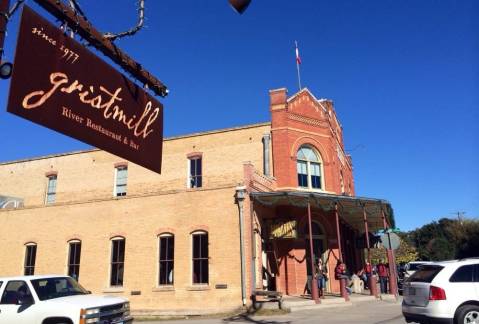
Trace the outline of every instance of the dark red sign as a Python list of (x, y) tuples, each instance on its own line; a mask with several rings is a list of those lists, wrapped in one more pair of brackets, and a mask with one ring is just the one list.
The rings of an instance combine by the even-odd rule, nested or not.
[(7, 111), (119, 156), (159, 173), (161, 168), (163, 133), (163, 106), (156, 100), (127, 78), (76, 41), (51, 24), (25, 5), (21, 20)]

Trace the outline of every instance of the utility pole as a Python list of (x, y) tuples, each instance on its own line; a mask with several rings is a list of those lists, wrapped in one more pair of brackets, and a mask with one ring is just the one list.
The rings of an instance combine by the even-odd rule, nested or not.
[(458, 211), (453, 213), (457, 215), (457, 218), (461, 225), (463, 225), (464, 220), (465, 216), (463, 216), (467, 213), (464, 211)]

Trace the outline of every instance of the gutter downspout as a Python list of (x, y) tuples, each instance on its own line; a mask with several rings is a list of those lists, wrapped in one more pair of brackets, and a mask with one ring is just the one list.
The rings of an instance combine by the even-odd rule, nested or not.
[(241, 287), (242, 303), (244, 307), (246, 304), (246, 287), (245, 268), (245, 264), (244, 241), (244, 223), (243, 206), (245, 198), (246, 190), (246, 186), (237, 186), (236, 189), (236, 193), (235, 195), (239, 210), (239, 215), (240, 237), (240, 252), (241, 274)]
[(251, 228), (251, 243), (252, 247), (251, 268), (251, 292), (253, 293), (256, 288), (256, 252), (257, 254), (256, 247), (256, 237), (254, 225), (254, 219), (255, 221), (254, 212), (254, 205), (253, 207), (254, 202), (250, 199), (250, 206)]

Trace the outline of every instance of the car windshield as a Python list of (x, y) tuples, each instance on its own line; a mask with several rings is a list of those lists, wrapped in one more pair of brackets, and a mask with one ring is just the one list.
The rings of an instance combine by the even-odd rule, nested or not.
[(88, 294), (89, 292), (81, 286), (73, 279), (69, 277), (54, 277), (50, 278), (47, 278), (32, 280), (32, 284), (40, 300), (45, 300), (67, 296)]
[(420, 282), (431, 283), (434, 278), (443, 268), (442, 266), (436, 265), (421, 265), (419, 268), (409, 279), (410, 282)]

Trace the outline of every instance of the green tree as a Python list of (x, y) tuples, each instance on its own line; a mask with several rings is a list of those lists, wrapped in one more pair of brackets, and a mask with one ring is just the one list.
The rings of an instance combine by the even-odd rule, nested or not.
[(400, 233), (401, 241), (399, 248), (395, 251), (396, 262), (399, 264), (406, 263), (417, 260), (418, 256), (418, 252), (417, 252), (415, 247), (405, 238), (404, 239), (405, 234)]
[[(401, 243), (395, 254), (397, 263), (407, 263), (415, 260), (434, 261), (446, 260), (471, 257), (479, 257), (479, 219), (453, 219), (443, 218), (438, 221), (434, 221), (412, 231), (398, 233), (401, 239)], [(371, 249), (371, 258), (373, 263), (377, 263), (381, 260), (387, 260), (386, 250), (382, 247)]]
[(460, 222), (460, 228), (463, 234), (458, 243), (457, 254), (457, 258), (479, 257), (479, 221), (467, 220)]
[[(395, 252), (395, 257), (396, 263), (406, 263), (417, 260), (418, 256), (416, 249), (409, 239), (408, 237), (408, 233), (400, 232), (398, 234), (401, 240), (399, 248)], [(371, 257), (373, 264), (377, 264), (381, 260), (385, 260), (387, 263), (387, 253), (385, 248), (381, 246), (382, 247), (371, 249)]]
[(469, 219), (463, 220), (443, 218), (436, 222), (432, 222), (421, 227), (406, 234), (406, 238), (408, 238), (416, 248), (418, 255), (418, 259), (423, 260), (443, 260), (467, 257), (479, 256), (479, 221)]

